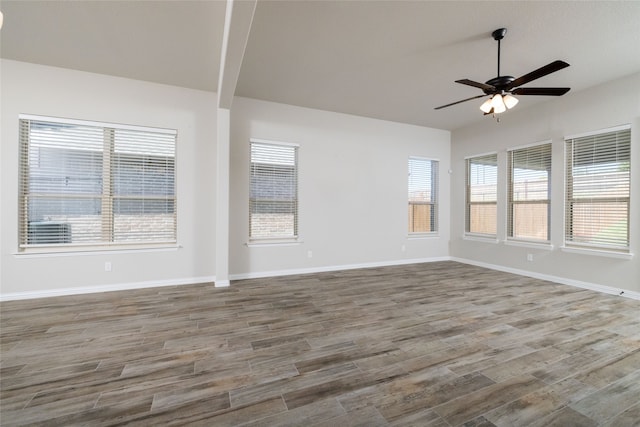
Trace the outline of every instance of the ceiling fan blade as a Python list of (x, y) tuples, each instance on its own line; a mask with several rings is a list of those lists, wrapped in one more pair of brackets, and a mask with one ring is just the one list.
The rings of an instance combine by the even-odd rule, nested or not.
[(444, 105), (434, 108), (436, 110), (442, 109), (447, 107), (455, 105), (461, 103), (471, 100), (481, 98), (486, 96), (488, 95), (483, 94), (481, 95), (479, 95), (462, 100), (458, 101), (448, 104)]
[(557, 60), (531, 72), (513, 80), (510, 84), (508, 84), (505, 90), (509, 90), (512, 88), (520, 86), (534, 80), (545, 76), (552, 73), (560, 70), (569, 66), (569, 64), (561, 60)]
[(467, 79), (460, 79), (462, 80), (457, 80), (454, 82), (458, 83), (475, 87), (479, 88), (485, 91), (494, 91), (497, 89), (493, 86), (488, 84), (477, 82)]
[(517, 88), (511, 91), (512, 94), (517, 95), (532, 95), (555, 96), (559, 96), (563, 95), (571, 89), (564, 87), (565, 88), (557, 87), (550, 88), (540, 87), (536, 88), (532, 87), (530, 88)]

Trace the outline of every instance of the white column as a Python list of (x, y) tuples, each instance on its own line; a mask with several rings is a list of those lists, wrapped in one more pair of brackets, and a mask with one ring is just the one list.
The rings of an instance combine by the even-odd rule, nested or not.
[(230, 285), (229, 276), (229, 215), (230, 204), (229, 199), (230, 177), (230, 111), (251, 26), (257, 0), (245, 0), (241, 1), (227, 0), (225, 21), (218, 86), (217, 133), (217, 142), (216, 225), (216, 264), (215, 287), (226, 287)]
[(226, 287), (230, 285), (229, 276), (229, 193), (230, 171), (230, 110), (223, 108), (217, 108), (217, 159), (216, 166), (217, 172), (216, 187), (216, 264), (215, 287)]

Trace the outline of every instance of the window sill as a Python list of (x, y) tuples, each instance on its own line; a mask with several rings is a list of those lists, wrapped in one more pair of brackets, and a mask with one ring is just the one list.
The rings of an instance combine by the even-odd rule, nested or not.
[(597, 256), (629, 260), (633, 258), (634, 254), (627, 252), (621, 252), (611, 251), (604, 249), (594, 249), (574, 247), (563, 246), (559, 248), (564, 252), (579, 254)]
[(434, 232), (432, 233), (414, 233), (410, 234), (407, 236), (407, 240), (420, 240), (438, 238), (440, 237), (438, 232)]
[(282, 239), (260, 240), (250, 241), (244, 244), (248, 247), (271, 247), (292, 246), (296, 246), (301, 244), (305, 241), (299, 238), (294, 239)]
[(463, 236), (463, 240), (474, 241), (497, 244), (499, 243), (499, 241), (496, 236), (491, 235), (473, 234), (464, 234)]
[(97, 248), (88, 248), (84, 249), (80, 247), (52, 248), (30, 248), (24, 251), (12, 253), (15, 256), (21, 258), (65, 257), (72, 256), (87, 256), (102, 255), (123, 254), (157, 252), (175, 251), (183, 247), (177, 244), (170, 244), (168, 245), (140, 246), (120, 246)]
[(554, 247), (550, 242), (544, 241), (538, 242), (534, 241), (520, 240), (504, 240), (504, 244), (509, 246), (513, 246), (539, 249), (553, 251)]

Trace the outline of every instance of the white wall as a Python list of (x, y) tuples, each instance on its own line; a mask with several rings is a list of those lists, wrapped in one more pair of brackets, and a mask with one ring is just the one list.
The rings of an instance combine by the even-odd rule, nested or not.
[[(230, 273), (232, 278), (258, 276), (266, 274), (326, 270), (349, 266), (388, 264), (447, 257), (449, 237), (449, 179), (450, 133), (445, 131), (236, 97), (232, 109), (231, 142), (231, 176)], [(248, 247), (249, 138), (299, 143), (299, 233), (303, 243), (291, 246)], [(422, 156), (440, 161), (440, 224), (438, 236), (424, 239), (408, 239), (407, 196), (407, 164), (409, 156)]]
[[(1, 133), (0, 162), (1, 166), (0, 281), (0, 297), (11, 297), (45, 295), (68, 292), (113, 289), (134, 286), (153, 285), (212, 280), (215, 272), (215, 167), (216, 115), (216, 94), (212, 93), (6, 60), (1, 61)], [(113, 252), (86, 255), (36, 256), (18, 254), (17, 206), (18, 196), (18, 117), (21, 113), (145, 126), (178, 129), (177, 154), (178, 242), (181, 248), (159, 251)], [(112, 262), (112, 272), (105, 272), (104, 261)]]
[[(1, 61), (2, 116), (2, 144), (0, 152), (2, 201), (0, 212), (0, 298), (7, 299), (214, 280), (215, 271), (215, 184), (216, 94), (113, 77), (5, 60)], [(241, 98), (236, 98), (232, 110), (230, 269), (232, 277), (245, 277), (269, 274), (327, 270), (345, 267), (380, 265), (447, 258), (449, 248), (449, 180), (450, 132)], [(18, 254), (17, 206), (18, 174), (18, 117), (20, 113), (178, 129), (178, 233), (179, 249), (38, 256)], [(300, 245), (272, 247), (248, 247), (249, 141), (251, 137), (300, 143), (300, 149)], [(440, 223), (438, 236), (423, 239), (407, 239), (407, 161), (409, 156), (422, 156), (440, 161)], [(104, 272), (105, 261), (112, 262), (112, 272)]]
[[(452, 192), (451, 255), (478, 263), (529, 272), (535, 275), (562, 279), (569, 283), (604, 286), (636, 292), (640, 291), (640, 73), (601, 86), (565, 95), (542, 105), (526, 108), (526, 97), (522, 97), (521, 102), (515, 109), (502, 115), (500, 124), (488, 117), (480, 124), (452, 132)], [(631, 260), (565, 252), (559, 248), (563, 245), (564, 221), (564, 137), (611, 127), (623, 124), (631, 124), (631, 216), (630, 220), (631, 250), (634, 255)], [(506, 149), (547, 140), (552, 140), (552, 173), (551, 238), (554, 250), (544, 250), (503, 244), (506, 237)], [(498, 211), (498, 244), (463, 239), (464, 229), (465, 157), (494, 151), (499, 152)], [(527, 254), (533, 254), (533, 262), (527, 262)]]
[[(570, 93), (540, 107), (525, 108), (526, 100), (504, 116), (499, 124), (488, 118), (483, 123), (450, 133), (445, 131), (236, 97), (231, 112), (230, 274), (234, 278), (441, 259), (451, 256), (481, 264), (543, 276), (640, 292), (640, 111), (640, 73), (587, 91)], [(215, 271), (216, 94), (107, 76), (4, 60), (0, 62), (1, 91), (0, 172), (0, 299), (214, 280)], [(178, 129), (178, 238), (181, 248), (161, 251), (109, 252), (48, 257), (18, 254), (17, 206), (18, 174), (18, 115), (22, 113)], [(561, 252), (563, 230), (564, 136), (624, 124), (632, 124), (631, 251), (636, 255), (630, 260)], [(499, 152), (501, 178), (499, 197), (499, 240), (506, 237), (506, 149), (545, 140), (553, 141), (552, 212), (552, 251), (464, 240), (464, 157), (491, 151)], [(248, 247), (249, 138), (299, 143), (300, 245)], [(409, 240), (407, 232), (407, 157), (420, 156), (440, 160), (440, 225), (437, 237)], [(104, 261), (111, 261), (114, 271), (104, 272)], [(528, 253), (534, 254), (534, 262), (525, 261)]]

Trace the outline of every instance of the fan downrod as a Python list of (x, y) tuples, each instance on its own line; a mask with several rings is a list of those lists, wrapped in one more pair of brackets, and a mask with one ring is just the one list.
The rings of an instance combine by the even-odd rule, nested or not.
[[(501, 78), (500, 73), (500, 55), (501, 51), (500, 47), (500, 42), (504, 37), (506, 33), (506, 28), (501, 28), (497, 29), (492, 32), (492, 36), (498, 43), (497, 67), (497, 77), (491, 80), (496, 80)], [(485, 93), (490, 93), (485, 90)], [(487, 84), (491, 84), (488, 81)], [(502, 89), (500, 88), (498, 87), (498, 89)]]

